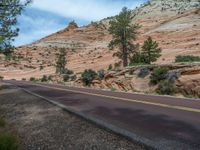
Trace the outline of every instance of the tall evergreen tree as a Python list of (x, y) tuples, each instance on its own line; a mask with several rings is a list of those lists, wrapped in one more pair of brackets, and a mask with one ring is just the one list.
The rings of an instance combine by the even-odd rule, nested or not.
[(65, 67), (67, 63), (66, 56), (66, 51), (63, 47), (62, 49), (60, 49), (57, 59), (56, 64), (56, 73), (63, 74), (65, 70)]
[(108, 47), (111, 49), (117, 48), (121, 49), (117, 52), (113, 54), (115, 55), (112, 56), (116, 56), (123, 61), (123, 65), (125, 68), (128, 64), (128, 59), (130, 55), (134, 52), (137, 46), (132, 43), (132, 41), (136, 40), (136, 37), (138, 33), (137, 30), (140, 27), (137, 25), (133, 25), (131, 24), (133, 17), (130, 9), (129, 11), (125, 6), (120, 13), (120, 14), (115, 17), (109, 22), (110, 26), (108, 31), (109, 31), (110, 34), (112, 34), (113, 38)]
[(161, 48), (159, 48), (158, 43), (156, 41), (152, 41), (154, 40), (150, 37), (147, 37), (149, 38), (145, 41), (143, 46), (142, 47), (142, 54), (145, 59), (145, 61), (147, 64), (151, 64), (151, 62), (155, 62), (161, 55)]
[(18, 0), (0, 0), (0, 53), (2, 53), (6, 55), (10, 55), (12, 52), (13, 47), (12, 45), (12, 41), (14, 41), (14, 37), (15, 37), (18, 35), (19, 29), (15, 27), (15, 26), (17, 22), (17, 16), (21, 14), (21, 12), (26, 5), (31, 2), (31, 0), (27, 0), (27, 1), (23, 3)]

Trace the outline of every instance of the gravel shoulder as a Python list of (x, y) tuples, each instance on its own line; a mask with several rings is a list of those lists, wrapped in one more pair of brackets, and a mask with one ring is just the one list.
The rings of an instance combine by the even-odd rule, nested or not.
[(37, 97), (30, 95), (19, 89), (13, 87), (9, 85), (8, 88), (0, 90), (0, 105), (1, 115), (5, 117), (8, 122), (15, 127), (21, 140), (22, 144), (24, 150), (144, 150), (145, 148), (139, 144), (135, 143), (115, 134), (100, 128), (93, 124), (88, 122), (81, 118), (62, 110), (62, 109), (47, 102)]

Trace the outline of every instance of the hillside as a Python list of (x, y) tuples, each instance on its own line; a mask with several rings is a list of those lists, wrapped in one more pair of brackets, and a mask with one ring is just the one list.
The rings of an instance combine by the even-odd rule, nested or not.
[[(74, 24), (71, 24), (64, 29), (40, 40), (32, 44), (19, 47), (14, 51), (20, 57), (20, 61), (6, 62), (1, 62), (0, 69), (0, 74), (8, 79), (13, 78), (20, 79), (25, 78), (29, 78), (32, 76), (39, 77), (45, 74), (55, 74), (55, 66), (54, 68), (56, 54), (61, 47), (67, 49), (68, 68), (78, 73), (89, 68), (96, 70), (108, 68), (109, 64), (116, 64), (119, 60), (112, 57), (113, 51), (110, 51), (107, 47), (111, 37), (108, 33), (108, 23), (110, 18), (108, 18), (82, 27), (78, 27)], [(137, 23), (141, 25), (140, 34), (136, 42), (142, 44), (146, 37), (151, 36), (157, 41), (162, 49), (162, 57), (155, 64), (166, 64), (174, 62), (175, 56), (188, 54), (191, 55), (196, 55), (200, 56), (200, 0), (152, 0), (152, 1), (141, 6), (132, 11), (134, 16), (133, 23)]]

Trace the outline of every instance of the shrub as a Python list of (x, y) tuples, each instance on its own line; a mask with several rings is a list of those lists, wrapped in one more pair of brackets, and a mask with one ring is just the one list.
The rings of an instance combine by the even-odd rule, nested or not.
[(48, 75), (48, 80), (51, 81), (52, 81), (53, 76), (51, 74), (49, 77)]
[(136, 52), (130, 59), (130, 61), (129, 66), (133, 66), (143, 64), (145, 64), (145, 60), (143, 55), (138, 52)]
[(0, 81), (4, 79), (4, 77), (2, 76), (0, 76)]
[(42, 79), (41, 77), (41, 82), (47, 82), (48, 81), (48, 77), (45, 75), (43, 75)]
[(71, 75), (75, 73), (73, 71), (68, 69), (64, 69), (63, 74), (66, 74)]
[(150, 70), (148, 68), (144, 67), (145, 68), (141, 68), (138, 74), (138, 77), (143, 78), (145, 78), (148, 74), (149, 76)]
[(12, 135), (8, 134), (1, 134), (0, 137), (0, 150), (18, 150), (19, 148), (19, 143), (16, 137)]
[(176, 56), (176, 58), (175, 62), (200, 62), (200, 57), (198, 56), (192, 56), (190, 55), (184, 56), (178, 55), (180, 56)]
[(4, 119), (0, 118), (0, 127), (5, 127), (6, 123)]
[(82, 75), (82, 80), (86, 86), (90, 86), (91, 83), (97, 75), (98, 74), (94, 71), (90, 69), (89, 70), (85, 70), (82, 74), (81, 77)]
[(63, 77), (63, 81), (65, 82), (69, 81), (70, 77), (68, 74), (64, 74)]
[(150, 77), (150, 81), (151, 83), (156, 85), (157, 84), (161, 81), (166, 79), (167, 73), (168, 73), (168, 69), (166, 68), (158, 68), (154, 70)]
[(175, 91), (174, 85), (172, 81), (171, 83), (169, 80), (165, 80), (161, 82), (160, 81), (158, 88), (157, 89), (157, 93), (163, 95), (172, 95)]
[(33, 77), (32, 78), (31, 76), (30, 81), (34, 81), (33, 82), (37, 80)]
[(78, 76), (74, 75), (72, 77), (71, 75), (71, 80), (74, 81), (78, 78), (76, 77)]
[(113, 68), (112, 64), (110, 64), (108, 68), (108, 71), (112, 70)]
[(22, 78), (22, 81), (26, 81), (26, 78)]
[(40, 69), (41, 70), (45, 69), (44, 68), (41, 64)]
[(98, 76), (101, 80), (102, 79), (105, 77), (105, 72), (102, 68), (102, 70), (99, 70), (98, 72)]

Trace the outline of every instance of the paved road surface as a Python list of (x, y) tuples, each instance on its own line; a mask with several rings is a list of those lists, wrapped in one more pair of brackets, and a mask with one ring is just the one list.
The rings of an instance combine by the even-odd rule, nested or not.
[(84, 115), (92, 117), (122, 129), (128, 133), (135, 140), (149, 145), (155, 148), (163, 150), (200, 150), (200, 100), (186, 99), (181, 99), (169, 97), (155, 96), (135, 94), (114, 92), (81, 88), (69, 87), (58, 85), (40, 84), (36, 84), (29, 82), (7, 81), (5, 82), (11, 83), (39, 95), (64, 105), (74, 111), (83, 113)]

